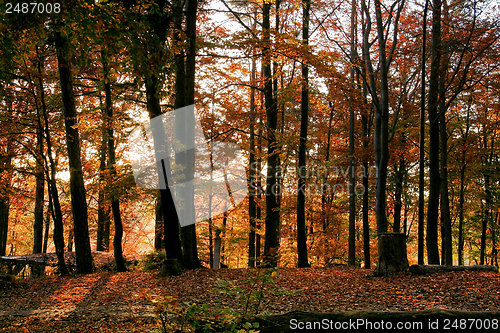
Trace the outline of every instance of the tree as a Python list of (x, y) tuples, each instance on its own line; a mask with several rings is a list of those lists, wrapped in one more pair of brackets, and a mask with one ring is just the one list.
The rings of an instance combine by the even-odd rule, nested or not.
[(420, 113), (419, 152), (419, 178), (418, 219), (418, 265), (424, 265), (424, 236), (425, 210), (424, 212), (425, 200), (424, 196), (425, 186), (425, 129), (426, 107), (426, 61), (427, 53), (426, 55), (427, 33), (427, 19), (429, 0), (426, 0), (424, 7), (422, 31), (422, 45), (421, 68), (421, 90)]
[[(380, 0), (374, 1), (376, 21), (379, 63), (378, 77), (380, 81), (377, 85), (374, 68), (371, 60), (369, 35), (371, 24), (370, 12), (364, 0), (361, 4), (366, 16), (366, 26), (363, 41), (363, 54), (365, 61), (371, 96), (375, 109), (374, 144), (374, 149), (376, 173), (376, 209), (377, 233), (379, 237), (387, 233), (386, 191), (387, 179), (387, 170), (389, 158), (389, 70), (397, 45), (398, 40), (399, 20), (405, 4), (405, 0), (396, 1), (389, 7), (383, 6)], [(407, 269), (408, 261), (395, 256), (393, 262), (383, 262), (390, 258), (384, 254), (385, 249), (381, 247), (382, 243), (379, 238), (379, 260), (376, 272), (383, 274), (396, 272)], [(393, 34), (391, 49), (387, 49), (389, 25)], [(382, 13), (382, 8), (386, 9), (389, 13), (388, 21), (384, 22), (384, 17)], [(394, 254), (406, 256), (406, 252), (401, 249)], [(384, 244), (391, 244), (388, 236)], [(400, 244), (399, 238), (394, 239)], [(396, 243), (390, 246), (398, 246)], [(393, 265), (397, 267), (389, 267)]]
[[(107, 124), (106, 129), (107, 127), (108, 161), (108, 167), (111, 179), (115, 178), (117, 174), (116, 169), (115, 138), (113, 128), (114, 119), (112, 98), (111, 93), (111, 79), (108, 66), (107, 56), (105, 51), (101, 51), (105, 96), (105, 105)], [(123, 234), (123, 225), (121, 217), (119, 196), (117, 195), (116, 190), (111, 193), (111, 207), (113, 215), (115, 230), (113, 245), (116, 268), (118, 272), (123, 272), (127, 270), (123, 256), (122, 242)]]
[(350, 57), (351, 64), (350, 75), (351, 91), (349, 97), (349, 226), (348, 259), (348, 264), (351, 266), (355, 266), (356, 262), (356, 248), (355, 243), (356, 239), (356, 230), (355, 226), (356, 216), (355, 171), (355, 160), (354, 156), (355, 148), (355, 119), (354, 96), (353, 97), (355, 86), (355, 70), (354, 65), (357, 61), (356, 46), (356, 23), (357, 8), (356, 1), (352, 0), (351, 10)]
[(70, 174), (70, 186), (74, 228), (77, 271), (83, 274), (93, 272), (93, 265), (89, 238), (87, 205), (80, 154), (80, 140), (78, 128), (77, 116), (73, 90), (73, 82), (69, 57), (69, 45), (66, 38), (60, 31), (56, 31), (54, 38), (57, 53), (58, 65), (65, 123), (66, 137)]
[(49, 161), (45, 163), (49, 165), (50, 173), (47, 178), (47, 184), (49, 200), (49, 208), (54, 224), (53, 239), (56, 250), (58, 270), (61, 275), (68, 275), (69, 273), (65, 262), (64, 253), (64, 229), (62, 213), (56, 181), (56, 167), (52, 152), (52, 140), (50, 134), (48, 112), (45, 99), (45, 93), (42, 76), (42, 61), (43, 57), (40, 55), (37, 67), (38, 81), (40, 94), (41, 108), (43, 117), (44, 129), (44, 133)]
[[(309, 110), (309, 96), (308, 77), (309, 67), (307, 57), (302, 62), (302, 80), (301, 84), (302, 88), (301, 103), (301, 117), (298, 158), (298, 177), (297, 200), (297, 237), (298, 259), (298, 267), (309, 267), (307, 252), (307, 241), (305, 207), (305, 180), (307, 173), (306, 152), (307, 154), (307, 138)], [(303, 18), (302, 41), (304, 48), (304, 52), (307, 52), (309, 34), (310, 0), (302, 0), (303, 12)]]
[(106, 165), (108, 140), (107, 136), (108, 128), (107, 130), (108, 122), (106, 116), (106, 108), (103, 108), (102, 115), (103, 120), (101, 126), (102, 127), (101, 132), (102, 134), (99, 157), (99, 182), (98, 205), (97, 211), (98, 216), (97, 218), (96, 251), (108, 251), (109, 249), (110, 228), (109, 205), (107, 202), (106, 189), (107, 180), (106, 175)]
[[(251, 67), (250, 82), (251, 86), (250, 91), (250, 102), (249, 106), (250, 110), (249, 125), (250, 130), (249, 139), (249, 160), (248, 183), (248, 190), (249, 194), (248, 203), (249, 227), (248, 264), (249, 268), (255, 267), (255, 262), (257, 258), (256, 251), (256, 225), (257, 209), (256, 196), (257, 190), (256, 183), (257, 179), (256, 155), (255, 125), (256, 119), (256, 109), (255, 100), (256, 90), (255, 85), (256, 67), (256, 63), (255, 59), (252, 59)], [(254, 29), (255, 27), (256, 21), (254, 21)]]
[[(184, 14), (183, 3), (174, 4), (173, 10), (174, 32), (174, 41), (179, 44), (186, 43), (186, 50), (183, 48), (176, 50), (175, 59), (176, 72), (175, 73), (175, 100), (174, 109), (179, 109), (185, 106), (194, 105), (195, 97), (195, 68), (196, 46), (196, 26), (197, 8), (198, 4), (197, 0), (190, 0), (186, 2), (185, 19), (185, 39), (182, 35), (183, 31), (182, 27)], [(184, 266), (189, 269), (201, 267), (198, 257), (196, 239), (194, 199), (194, 188), (192, 182), (186, 182), (184, 186), (180, 187), (179, 191), (176, 195), (180, 197), (184, 204), (179, 217), (188, 225), (181, 229), (183, 246), (183, 254)], [(190, 111), (182, 114), (177, 114), (175, 120), (177, 129), (184, 128), (186, 130), (176, 134), (180, 140), (180, 143), (188, 147), (194, 147), (194, 108)], [(184, 179), (193, 179), (194, 175), (195, 157), (193, 148), (176, 154), (176, 163), (184, 167), (183, 173)]]
[(279, 245), (278, 236), (279, 213), (277, 199), (277, 195), (279, 190), (277, 180), (278, 155), (276, 134), (278, 122), (278, 114), (276, 105), (273, 94), (273, 84), (271, 66), (271, 54), (270, 23), (270, 14), (271, 4), (266, 1), (263, 5), (262, 40), (262, 48), (263, 58), (262, 58), (264, 82), (264, 100), (267, 119), (267, 173), (265, 193), (266, 203), (265, 230), (265, 242), (264, 255), (268, 258), (270, 265), (277, 266), (277, 253)]
[[(11, 184), (11, 177), (13, 145), (11, 137), (7, 137), (2, 139), (1, 146), (2, 149), (0, 155), (0, 170), (2, 171), (0, 179), (1, 183), (0, 184), (0, 256), (5, 256), (6, 254), (7, 239), (9, 219), (9, 208), (10, 204), (9, 200)], [(13, 97), (7, 90), (6, 95), (6, 106), (9, 113), (12, 113), (12, 105)]]
[[(160, 181), (164, 181), (167, 188), (160, 190), (160, 194), (163, 211), (165, 240), (164, 241), (166, 254), (167, 258), (177, 260), (181, 265), (183, 262), (183, 252), (180, 237), (180, 231), (179, 220), (173, 199), (171, 191), (168, 187), (167, 177), (162, 177), (160, 171), (158, 176)], [(146, 18), (146, 22), (148, 26), (154, 33), (152, 41), (148, 40), (141, 40), (141, 45), (143, 54), (148, 54), (150, 58), (160, 60), (164, 54), (164, 44), (167, 38), (167, 33), (171, 19), (171, 15), (164, 11), (166, 5), (166, 1), (158, 1), (156, 4), (158, 7), (157, 11), (149, 14)], [(146, 92), (147, 110), (151, 119), (162, 115), (160, 100), (160, 93), (163, 83), (156, 67), (159, 63), (151, 62), (143, 58), (143, 63), (139, 65), (143, 73)], [(158, 131), (153, 132), (154, 142), (156, 151), (167, 151), (166, 138), (163, 128)], [(164, 162), (166, 174), (170, 174), (170, 162), (168, 158), (165, 158)], [(162, 165), (157, 160), (157, 171), (162, 170)]]

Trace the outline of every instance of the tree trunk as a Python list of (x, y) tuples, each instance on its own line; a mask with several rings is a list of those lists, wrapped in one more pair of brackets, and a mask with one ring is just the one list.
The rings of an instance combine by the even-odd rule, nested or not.
[(464, 223), (465, 188), (466, 190), (465, 181), (465, 175), (467, 164), (466, 154), (468, 145), (467, 143), (470, 125), (470, 106), (467, 110), (465, 131), (462, 134), (462, 142), (460, 162), (460, 180), (459, 203), (458, 209), (459, 213), (458, 238), (458, 265), (464, 265), (463, 259), (464, 239), (463, 225)]
[(395, 165), (395, 186), (394, 209), (394, 215), (393, 232), (397, 233), (401, 232), (401, 214), (402, 208), (403, 186), (404, 180), (406, 172), (406, 166), (405, 159), (402, 155), (399, 159), (399, 165)]
[[(442, 259), (443, 264), (448, 265), (453, 265), (452, 244), (452, 232), (450, 206), (448, 184), (448, 166), (447, 162), (448, 152), (448, 144), (447, 146), (448, 137), (446, 127), (446, 114), (447, 108), (445, 99), (446, 95), (446, 75), (449, 65), (449, 59), (447, 55), (449, 53), (448, 38), (449, 33), (448, 24), (444, 24), (442, 33), (445, 37), (445, 42), (441, 41), (442, 52), (440, 73), (441, 77), (439, 84), (439, 92), (440, 96), (438, 110), (439, 115), (440, 147), (440, 174), (441, 214), (441, 221), (443, 233), (442, 250), (443, 254)], [(442, 1), (445, 22), (449, 22), (449, 17), (447, 0)]]
[[(174, 108), (177, 109), (194, 104), (195, 72), (196, 42), (196, 30), (197, 0), (187, 0), (185, 8), (176, 5), (174, 9), (174, 39), (179, 43), (184, 43), (184, 38), (181, 33), (183, 24), (183, 13), (185, 13), (185, 33), (188, 39), (186, 51), (180, 50), (175, 56), (176, 71), (175, 80), (175, 101)], [(182, 187), (178, 187), (176, 195), (184, 202), (184, 206), (178, 213), (181, 224), (186, 226), (181, 228), (181, 237), (183, 248), (183, 252), (184, 268), (190, 269), (201, 267), (197, 252), (195, 218), (194, 195), (194, 186), (192, 182), (185, 182)], [(194, 132), (195, 116), (193, 107), (192, 111), (181, 114), (176, 114), (175, 120), (177, 129), (183, 128), (186, 130), (177, 130), (176, 135), (181, 144), (187, 147), (194, 147)], [(195, 153), (194, 149), (189, 149), (176, 154), (176, 164), (184, 166), (182, 173), (185, 179), (193, 179), (194, 175), (195, 159)]]
[[(250, 114), (249, 125), (250, 129), (249, 146), (249, 164), (248, 185), (249, 199), (248, 203), (249, 225), (248, 256), (248, 267), (251, 268), (255, 267), (256, 255), (256, 217), (257, 213), (256, 196), (256, 174), (255, 143), (255, 123), (256, 119), (255, 98), (256, 88), (255, 90), (256, 63), (254, 57), (252, 60), (250, 82), (251, 86), (250, 91)], [(256, 24), (254, 23), (254, 29)]]
[[(364, 262), (364, 266), (367, 270), (371, 268), (370, 241), (369, 209), (369, 175), (368, 170), (369, 166), (367, 158), (363, 164), (363, 206), (362, 210), (363, 220), (363, 240)], [(368, 124), (368, 120), (364, 115), (362, 118), (363, 136), (364, 140), (363, 145), (363, 150), (368, 150)]]
[(389, 157), (388, 142), (389, 135), (388, 130), (389, 104), (388, 69), (389, 66), (386, 54), (386, 45), (384, 24), (382, 17), (380, 0), (375, 0), (375, 5), (377, 25), (377, 33), (379, 44), (379, 48), (380, 58), (379, 62), (380, 68), (380, 103), (376, 109), (375, 124), (374, 146), (377, 171), (376, 200), (376, 206), (377, 228), (379, 234), (387, 233), (386, 197), (387, 169)]
[[(178, 216), (172, 194), (168, 186), (167, 176), (162, 173), (170, 174), (170, 160), (167, 153), (162, 161), (156, 160), (159, 180), (160, 184), (164, 184), (166, 188), (160, 187), (160, 193), (163, 211), (165, 240), (164, 241), (167, 259), (177, 260), (180, 265), (183, 266), (183, 256), (180, 235), (179, 217)], [(160, 100), (161, 83), (152, 69), (144, 74), (145, 81), (147, 107), (150, 119), (157, 117), (162, 115)], [(165, 22), (166, 18), (163, 10), (164, 2), (159, 11), (160, 14), (152, 14), (148, 16), (150, 25), (160, 43), (165, 43), (167, 30), (169, 25)], [(154, 144), (156, 153), (167, 151), (167, 145), (164, 127), (154, 128), (153, 134)], [(181, 16), (177, 15), (173, 15), (174, 25), (174, 29), (180, 31), (181, 27), (180, 23), (176, 24), (176, 20), (182, 20), (182, 12)], [(148, 52), (153, 53), (157, 53), (156, 45), (152, 45)], [(176, 57), (176, 66), (177, 70), (183, 68), (177, 62)], [(180, 10), (174, 6), (174, 10)], [(162, 21), (164, 24), (157, 24)], [(176, 94), (178, 89), (176, 85)]]
[[(305, 193), (307, 169), (306, 155), (307, 153), (307, 139), (309, 108), (309, 100), (308, 77), (309, 67), (307, 63), (308, 59), (303, 59), (302, 66), (302, 91), (301, 114), (299, 145), (298, 158), (298, 181), (297, 204), (297, 239), (298, 261), (298, 267), (309, 267), (307, 251), (307, 239), (305, 209)], [(302, 0), (303, 10), (303, 19), (302, 42), (304, 48), (304, 52), (307, 52), (309, 33), (309, 13), (311, 2), (310, 0)]]
[(481, 233), (480, 256), (480, 265), (485, 264), (486, 246), (488, 223), (490, 219), (491, 196), (490, 183), (490, 177), (488, 169), (484, 175), (484, 190), (485, 202), (481, 222)]
[[(5, 148), (1, 146), (2, 150), (0, 154), (0, 231), (0, 256), (6, 256), (8, 230), (10, 206), (10, 193), (12, 169), (13, 145), (11, 138), (7, 137)], [(13, 100), (10, 91), (7, 91), (5, 98), (6, 101), (8, 114), (11, 115), (13, 110)]]
[(11, 142), (7, 142), (7, 145), (5, 153), (5, 158), (1, 155), (0, 164), (0, 170), (2, 171), (0, 181), (1, 179), (0, 188), (0, 256), (6, 256), (8, 229), (9, 215), (10, 207), (9, 192), (11, 180), (10, 173), (12, 166), (11, 160), (12, 160), (10, 148), (12, 146)]
[(271, 65), (270, 14), (271, 5), (268, 1), (263, 4), (263, 22), (262, 26), (263, 32), (263, 60), (264, 92), (264, 97), (267, 120), (267, 173), (265, 193), (266, 203), (265, 232), (265, 238), (264, 255), (267, 259), (272, 267), (277, 267), (277, 253), (279, 245), (279, 235), (278, 231), (279, 215), (277, 200), (277, 194), (279, 190), (277, 182), (277, 176), (278, 156), (276, 135), (277, 125), (277, 108), (273, 96), (273, 91)]
[(418, 252), (418, 264), (424, 264), (424, 246), (425, 212), (424, 208), (425, 204), (425, 199), (424, 195), (425, 189), (425, 128), (426, 106), (426, 60), (427, 26), (427, 17), (429, 0), (426, 0), (425, 3), (423, 21), (422, 45), (421, 68), (421, 89), (420, 112), (419, 157), (419, 184), (418, 219), (418, 246), (417, 244)]
[(447, 142), (446, 124), (445, 113), (443, 112), (440, 117), (441, 158), (440, 162), (441, 194), (441, 215), (443, 230), (443, 256), (442, 260), (444, 265), (453, 265), (452, 244), (452, 234), (451, 219), (448, 186), (448, 176), (447, 157), (448, 153)]
[(38, 121), (36, 133), (37, 137), (37, 155), (35, 177), (35, 205), (34, 214), (33, 237), (33, 253), (42, 253), (43, 241), (44, 209), (45, 184), (43, 158), (43, 137), (42, 133), (43, 129), (40, 120), (40, 112), (37, 106), (37, 113)]
[(400, 272), (406, 272), (409, 268), (407, 257), (406, 240), (405, 234), (401, 233), (386, 233), (379, 235), (379, 261), (373, 275), (378, 276), (389, 276), (394, 275)]
[[(363, 185), (363, 205), (362, 209), (363, 233), (364, 268), (370, 269), (371, 267), (370, 242), (369, 208), (369, 162), (368, 158), (369, 140), (373, 106), (368, 104), (367, 98), (368, 94), (368, 88), (366, 80), (363, 80), (362, 86), (363, 104), (366, 108), (362, 115), (361, 121), (362, 123), (362, 135), (363, 141), (362, 145), (363, 149), (363, 177), (362, 181)], [(358, 75), (362, 74), (362, 78), (366, 78), (366, 67), (364, 65), (360, 74), (358, 70)], [(362, 34), (365, 35), (365, 24), (362, 27)], [(357, 81), (360, 81), (359, 77)], [(362, 19), (364, 21), (363, 16)]]
[[(48, 243), (49, 236), (50, 222), (50, 208), (46, 210), (44, 226), (44, 235), (43, 244), (42, 253), (47, 253)], [(50, 197), (50, 193), (49, 191), (49, 195)], [(50, 198), (49, 201), (50, 203)]]
[(350, 59), (351, 63), (350, 76), (351, 90), (349, 98), (349, 220), (348, 243), (348, 263), (351, 267), (356, 265), (356, 228), (355, 224), (356, 220), (356, 206), (355, 183), (355, 161), (354, 157), (355, 145), (355, 123), (354, 100), (353, 96), (355, 88), (355, 64), (357, 60), (355, 38), (357, 38), (356, 33), (356, 15), (357, 8), (355, 0), (351, 0), (351, 24)]
[(108, 139), (107, 138), (107, 122), (108, 124), (105, 107), (103, 109), (102, 116), (103, 114), (102, 131), (102, 137), (100, 151), (99, 180), (98, 206), (97, 213), (98, 217), (97, 224), (97, 232), (96, 251), (109, 251), (109, 230), (106, 236), (106, 225), (110, 223), (109, 214), (109, 206), (107, 203), (105, 192), (106, 192), (106, 185), (107, 181), (105, 176)]
[(75, 245), (77, 272), (81, 274), (90, 273), (93, 271), (93, 264), (91, 252), (88, 225), (88, 217), (87, 206), (80, 153), (80, 143), (75, 102), (74, 98), (72, 76), (68, 53), (69, 46), (65, 38), (59, 33), (56, 39), (56, 47), (64, 115), (70, 175), (70, 187), (75, 239)]
[[(58, 195), (55, 176), (56, 174), (56, 168), (52, 153), (52, 146), (49, 128), (49, 123), (46, 105), (42, 76), (42, 59), (40, 57), (37, 65), (38, 77), (38, 83), (40, 90), (40, 96), (44, 127), (44, 134), (47, 147), (47, 155), (49, 158), (49, 162), (50, 176), (47, 177), (47, 185), (49, 197), (49, 206), (54, 224), (53, 239), (56, 250), (58, 271), (62, 275), (68, 275), (69, 273), (65, 263), (64, 254), (64, 230), (62, 213)], [(49, 235), (47, 231), (45, 235)]]
[[(194, 105), (195, 101), (195, 82), (196, 60), (196, 55), (197, 35), (196, 28), (198, 0), (188, 0), (186, 14), (186, 34), (188, 38), (188, 48), (186, 56), (186, 105)], [(186, 227), (190, 233), (191, 243), (190, 242), (192, 260), (194, 269), (202, 267), (201, 263), (198, 256), (196, 228), (195, 223), (196, 220), (194, 202), (194, 184), (188, 183), (186, 187), (186, 195), (187, 201), (184, 201), (192, 207), (187, 211), (191, 214), (185, 217), (193, 223)], [(187, 179), (193, 179), (195, 171), (195, 151), (192, 149), (186, 152), (186, 175)], [(187, 124), (186, 133), (195, 133), (195, 116), (193, 107), (193, 112), (186, 115), (189, 117)], [(194, 135), (188, 135), (187, 145), (194, 148)]]
[(439, 82), (441, 75), (441, 4), (442, 0), (433, 0), (432, 13), (433, 11), (432, 28), (431, 65), (431, 73), (429, 83), (428, 103), (429, 123), (429, 191), (427, 215), (427, 233), (426, 238), (427, 244), (428, 264), (439, 264), (438, 235), (439, 197), (440, 189), (439, 160), (439, 118), (438, 114), (439, 96)]
[[(164, 220), (164, 228), (165, 238), (164, 242), (167, 259), (177, 260), (182, 266), (183, 257), (180, 236), (180, 227), (176, 209), (171, 192), (168, 186), (167, 178), (163, 176), (161, 172), (162, 168), (161, 162), (157, 160), (157, 169), (159, 173), (158, 177), (160, 182), (165, 181), (166, 188), (160, 190), (160, 194)], [(158, 84), (158, 80), (153, 74), (145, 79), (147, 105), (150, 120), (162, 114), (161, 110), (160, 101), (157, 92), (159, 89)], [(166, 140), (165, 133), (163, 128), (158, 128), (158, 131), (153, 131), (154, 144), (156, 152), (166, 151)], [(167, 154), (164, 162), (165, 172), (170, 173), (170, 162)]]
[[(107, 124), (108, 154), (108, 168), (110, 171), (110, 178), (113, 184), (117, 178), (116, 164), (115, 143), (114, 132), (113, 128), (114, 124), (114, 119), (113, 106), (111, 92), (111, 79), (109, 71), (107, 59), (105, 51), (101, 51), (103, 70), (105, 97), (105, 105)], [(119, 197), (115, 188), (111, 192), (111, 207), (115, 228), (115, 232), (113, 242), (113, 246), (116, 268), (118, 272), (123, 272), (127, 271), (123, 254), (122, 244), (123, 232), (123, 225), (121, 215)]]
[(464, 263), (463, 259), (464, 239), (463, 231), (464, 217), (465, 190), (465, 165), (460, 166), (460, 181), (459, 204), (459, 208), (458, 206), (459, 214), (458, 237), (458, 265), (463, 265)]
[(164, 228), (163, 223), (164, 219), (163, 214), (161, 198), (159, 195), (156, 199), (155, 206), (155, 232), (154, 247), (156, 251), (161, 251), (164, 247), (163, 238), (164, 240)]

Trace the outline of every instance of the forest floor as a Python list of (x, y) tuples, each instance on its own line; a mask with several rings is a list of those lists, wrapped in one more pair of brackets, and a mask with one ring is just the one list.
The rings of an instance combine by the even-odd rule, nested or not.
[[(296, 310), (316, 312), (338, 312), (358, 310), (377, 311), (416, 311), (432, 309), (446, 309), (451, 310), (500, 312), (500, 274), (491, 272), (475, 272), (469, 271), (440, 273), (424, 276), (402, 274), (388, 278), (370, 278), (370, 270), (346, 267), (332, 268), (278, 269), (277, 274), (267, 275), (265, 270), (231, 269), (208, 270), (202, 269), (187, 271), (180, 276), (160, 278), (157, 271), (131, 271), (123, 273), (100, 272), (92, 274), (63, 277), (50, 276), (36, 279), (17, 280), (9, 287), (0, 291), (0, 332), (152, 332), (159, 328), (154, 311), (153, 300), (166, 296), (177, 296), (179, 304), (207, 304), (211, 310), (222, 307), (244, 312), (247, 296), (262, 290), (263, 300), (249, 303), (251, 312), (258, 306), (259, 313), (280, 314)], [(269, 284), (272, 279), (276, 285)]]

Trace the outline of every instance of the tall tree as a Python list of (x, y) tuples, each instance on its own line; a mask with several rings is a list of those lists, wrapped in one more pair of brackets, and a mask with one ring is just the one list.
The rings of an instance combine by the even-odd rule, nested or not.
[(256, 194), (257, 190), (256, 185), (256, 177), (257, 173), (256, 164), (255, 132), (256, 112), (255, 98), (256, 92), (255, 86), (256, 66), (256, 60), (252, 58), (250, 80), (250, 103), (249, 107), (250, 109), (249, 126), (250, 130), (249, 139), (249, 160), (248, 183), (249, 198), (248, 199), (249, 225), (248, 262), (248, 267), (250, 268), (255, 267), (256, 255), (256, 217), (257, 213)]
[(272, 51), (271, 47), (270, 28), (270, 14), (271, 6), (270, 2), (263, 3), (262, 42), (262, 46), (263, 56), (262, 61), (264, 81), (264, 103), (267, 119), (267, 173), (265, 193), (266, 203), (265, 230), (265, 239), (264, 254), (268, 259), (270, 265), (277, 266), (277, 253), (279, 245), (279, 234), (278, 230), (279, 216), (277, 198), (277, 194), (279, 190), (277, 180), (278, 157), (277, 140), (276, 135), (278, 115), (277, 108), (273, 94), (273, 80), (271, 66), (271, 55)]
[(355, 173), (355, 159), (354, 155), (355, 147), (355, 114), (354, 101), (355, 79), (355, 65), (357, 61), (356, 46), (356, 21), (357, 9), (356, 0), (351, 0), (351, 20), (350, 43), (350, 59), (351, 63), (350, 74), (350, 80), (351, 88), (349, 98), (349, 225), (348, 248), (348, 264), (351, 266), (355, 266), (356, 262), (356, 224), (355, 226), (356, 216)]
[[(110, 176), (112, 180), (117, 177), (116, 166), (115, 139), (113, 127), (114, 125), (114, 121), (113, 106), (111, 92), (111, 79), (106, 51), (101, 51), (105, 97), (105, 105), (107, 124), (108, 158), (108, 168), (110, 171)], [(120, 209), (120, 199), (115, 188), (111, 192), (111, 208), (113, 215), (115, 230), (113, 242), (114, 257), (117, 271), (122, 272), (127, 271), (124, 258), (123, 257), (122, 240), (123, 236), (123, 226)]]
[(83, 174), (81, 161), (80, 142), (75, 101), (73, 89), (73, 81), (69, 53), (70, 46), (65, 36), (60, 31), (56, 31), (54, 38), (57, 52), (58, 66), (65, 124), (67, 150), (68, 154), (70, 177), (70, 187), (74, 229), (76, 257), (77, 273), (91, 273), (93, 270), (93, 264), (91, 252), (88, 225), (88, 216), (85, 187), (83, 180)]
[(97, 217), (96, 251), (109, 251), (110, 224), (109, 211), (109, 205), (107, 201), (106, 190), (107, 179), (106, 174), (106, 164), (108, 140), (107, 135), (108, 130), (107, 128), (108, 124), (105, 106), (102, 111), (103, 119), (101, 126), (102, 127), (101, 131), (102, 135), (99, 155), (99, 185)]
[(425, 188), (425, 129), (426, 107), (426, 68), (427, 46), (426, 48), (427, 40), (427, 19), (429, 0), (425, 0), (422, 29), (422, 45), (421, 68), (421, 90), (420, 113), (419, 151), (419, 195), (418, 208), (419, 206), (418, 215), (418, 255), (418, 265), (424, 265), (424, 238), (425, 210), (424, 212), (425, 200), (424, 196)]
[(440, 187), (439, 164), (439, 118), (438, 114), (439, 98), (439, 82), (441, 75), (441, 19), (441, 8), (442, 0), (433, 0), (432, 9), (432, 33), (431, 56), (431, 72), (429, 82), (428, 105), (429, 129), (429, 191), (427, 215), (427, 226), (426, 243), (428, 259), (428, 264), (439, 264), (438, 235), (439, 194)]
[[(168, 2), (160, 0), (156, 2), (157, 8), (146, 16), (146, 21), (150, 30), (155, 33), (150, 36), (152, 40), (141, 39), (141, 45), (144, 49), (140, 50), (149, 56), (142, 59), (143, 63), (141, 69), (143, 71), (146, 94), (147, 110), (151, 119), (162, 115), (160, 100), (163, 82), (159, 74), (160, 68), (157, 66), (166, 58), (164, 48), (173, 14), (165, 10)], [(162, 206), (164, 222), (163, 224), (165, 237), (164, 241), (166, 254), (167, 258), (177, 260), (181, 265), (183, 262), (183, 254), (180, 236), (180, 230), (179, 219), (176, 209), (171, 190), (168, 186), (167, 178), (159, 172), (158, 176), (160, 182), (165, 181), (166, 188), (160, 189), (160, 194)], [(154, 144), (156, 152), (167, 151), (167, 146), (166, 136), (163, 128), (159, 127), (153, 131)], [(161, 161), (157, 161), (157, 170), (162, 170), (163, 165), (166, 174), (170, 174), (170, 159), (166, 154), (162, 166)], [(157, 59), (157, 63), (147, 59)]]
[[(298, 180), (297, 203), (297, 239), (298, 261), (298, 267), (309, 267), (307, 252), (307, 238), (306, 225), (305, 202), (305, 190), (307, 171), (307, 165), (306, 161), (307, 153), (307, 138), (309, 114), (309, 67), (306, 55), (302, 61), (301, 98), (301, 116), (298, 159)], [(309, 25), (311, 0), (302, 0), (303, 14), (302, 44), (304, 48), (304, 55), (308, 54), (309, 36)]]
[[(195, 72), (196, 50), (196, 30), (197, 8), (198, 4), (197, 0), (188, 0), (184, 9), (184, 2), (174, 3), (173, 7), (174, 33), (174, 40), (179, 44), (187, 45), (178, 49), (174, 57), (176, 70), (175, 77), (175, 100), (174, 109), (179, 109), (186, 106), (194, 105), (195, 99)], [(180, 212), (179, 218), (187, 225), (181, 229), (184, 260), (184, 266), (189, 269), (201, 267), (197, 252), (194, 203), (194, 186), (192, 182), (185, 182), (176, 195), (180, 196), (184, 206)], [(194, 131), (195, 117), (194, 108), (188, 108), (186, 112), (177, 114), (175, 121), (178, 130), (176, 134), (181, 143), (187, 147), (194, 147)], [(183, 173), (184, 179), (194, 179), (195, 153), (193, 148), (176, 154), (176, 163), (184, 167)], [(185, 23), (185, 31), (182, 27)]]
[[(377, 223), (377, 233), (379, 237), (379, 260), (376, 270), (377, 274), (386, 274), (393, 269), (388, 269), (390, 265), (397, 271), (407, 269), (406, 253), (399, 251), (394, 257), (392, 263), (385, 262), (389, 257), (381, 257), (385, 253), (380, 237), (387, 233), (388, 228), (386, 194), (389, 153), (389, 117), (390, 113), (389, 102), (389, 69), (398, 44), (399, 22), (406, 0), (394, 1), (390, 7), (384, 6), (380, 0), (374, 1), (378, 48), (378, 55), (379, 59), (377, 72), (375, 71), (371, 60), (369, 35), (371, 26), (371, 20), (370, 11), (366, 4), (366, 1), (362, 1), (362, 8), (366, 15), (366, 26), (363, 39), (363, 52), (372, 100), (375, 108), (374, 135), (374, 148), (376, 175), (376, 195), (375, 212)], [(389, 35), (388, 31), (392, 32), (392, 44), (388, 49), (388, 41)], [(384, 15), (383, 10), (388, 11), (388, 16)], [(385, 22), (383, 17), (388, 17)], [(398, 119), (393, 119), (395, 124)], [(399, 240), (399, 237), (394, 239)]]
[[(1, 141), (0, 162), (0, 169), (1, 173), (0, 180), (0, 256), (5, 256), (6, 254), (10, 204), (10, 194), (12, 169), (13, 149), (13, 144), (12, 139), (10, 136)], [(13, 104), (13, 97), (10, 91), (7, 91), (5, 96), (6, 104), (6, 108), (10, 114), (12, 114)]]
[(64, 231), (63, 218), (56, 181), (56, 165), (53, 157), (52, 146), (52, 141), (49, 128), (49, 121), (44, 88), (42, 76), (43, 58), (41, 54), (39, 54), (37, 68), (38, 84), (40, 96), (41, 109), (43, 118), (44, 130), (44, 134), (47, 150), (47, 155), (49, 159), (48, 163), (50, 173), (47, 177), (47, 186), (49, 194), (49, 209), (54, 222), (53, 239), (56, 251), (58, 271), (62, 275), (68, 275), (69, 273), (65, 262), (64, 253)]

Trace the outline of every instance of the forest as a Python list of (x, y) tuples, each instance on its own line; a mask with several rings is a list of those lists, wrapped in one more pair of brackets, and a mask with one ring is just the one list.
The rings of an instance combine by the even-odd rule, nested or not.
[[(48, 0), (44, 2), (3, 1), (0, 16), (0, 248), (3, 274), (23, 271), (23, 276), (59, 275), (65, 277), (76, 274), (81, 281), (91, 281), (102, 268), (134, 275), (137, 266), (153, 265), (166, 279), (198, 279), (198, 269), (210, 269), (203, 275), (244, 269), (252, 286), (261, 285), (259, 297), (280, 271), (319, 274), (322, 267), (359, 277), (361, 273), (393, 279), (413, 266), (498, 266), (500, 235), (500, 157), (500, 4), (493, 0), (190, 0)], [(178, 302), (168, 299), (154, 305), (165, 325), (165, 306), (172, 315)], [(491, 274), (458, 270), (450, 275)], [(219, 287), (230, 293), (235, 291), (218, 280)], [(258, 328), (258, 323), (248, 323), (247, 331)], [(486, 310), (500, 309), (494, 300)], [(248, 293), (246, 312), (254, 300)]]

